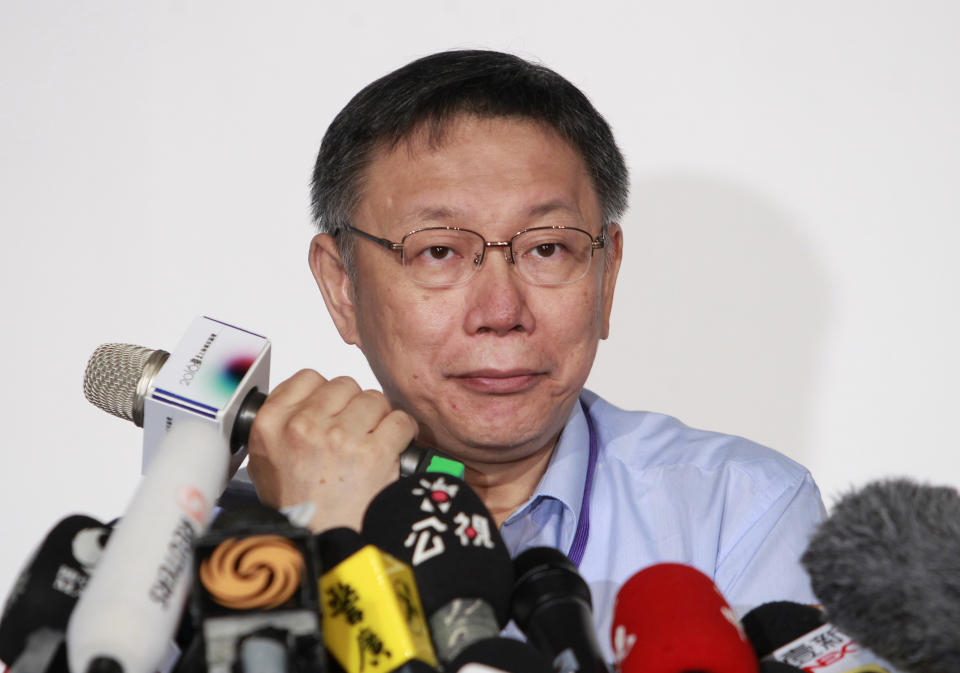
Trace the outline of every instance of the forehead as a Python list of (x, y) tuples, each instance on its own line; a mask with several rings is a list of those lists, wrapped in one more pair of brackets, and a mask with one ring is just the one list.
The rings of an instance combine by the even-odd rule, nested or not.
[(599, 205), (595, 189), (580, 155), (573, 146), (547, 125), (530, 120), (514, 118), (482, 118), (471, 115), (460, 115), (447, 122), (439, 132), (427, 125), (422, 125), (394, 146), (379, 148), (365, 172), (356, 215), (361, 219), (379, 220), (386, 218), (402, 227), (414, 223), (425, 214), (450, 214), (472, 221), (481, 216), (513, 219), (521, 212), (542, 210), (545, 204), (560, 204), (590, 223), (599, 216)]

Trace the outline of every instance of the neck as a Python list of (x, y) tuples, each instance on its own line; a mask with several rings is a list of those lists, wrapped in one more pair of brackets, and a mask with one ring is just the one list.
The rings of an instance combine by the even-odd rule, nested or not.
[(488, 463), (480, 464), (472, 462), (466, 464), (465, 480), (477, 493), (489, 511), (498, 527), (508, 518), (510, 514), (531, 497), (545, 472), (552, 454), (557, 439), (555, 436), (550, 443), (534, 453), (519, 460), (508, 463)]

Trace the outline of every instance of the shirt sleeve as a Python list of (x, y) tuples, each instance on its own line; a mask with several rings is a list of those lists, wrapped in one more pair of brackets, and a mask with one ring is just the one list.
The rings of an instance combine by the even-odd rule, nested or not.
[(772, 601), (785, 600), (809, 604), (818, 602), (812, 591), (809, 578), (799, 561), (817, 527), (827, 517), (819, 490), (809, 473), (805, 472), (801, 480), (782, 491), (718, 561), (715, 578), (718, 586), (730, 605), (741, 615), (760, 604)]

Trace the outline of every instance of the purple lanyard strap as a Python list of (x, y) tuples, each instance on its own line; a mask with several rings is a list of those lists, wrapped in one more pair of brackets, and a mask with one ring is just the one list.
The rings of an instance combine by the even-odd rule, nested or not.
[(589, 437), (589, 449), (587, 470), (579, 516), (573, 542), (567, 556), (579, 569), (589, 536), (590, 520), (589, 512), (590, 498), (595, 469), (598, 458), (597, 433), (592, 419), (588, 410), (581, 400), (581, 405), (586, 418)]

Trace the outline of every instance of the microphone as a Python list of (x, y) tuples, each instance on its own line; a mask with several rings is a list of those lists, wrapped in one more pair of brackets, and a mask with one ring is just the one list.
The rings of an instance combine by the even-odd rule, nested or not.
[(504, 637), (497, 637), (479, 640), (467, 646), (444, 670), (454, 673), (557, 673), (558, 669), (552, 668), (543, 655), (527, 643)]
[(230, 453), (221, 434), (209, 423), (183, 419), (170, 427), (121, 520), (117, 523), (98, 564), (97, 572), (90, 578), (73, 611), (67, 627), (67, 655), (72, 673), (154, 673), (169, 655), (172, 639), (188, 593), (194, 541), (207, 525), (214, 502), (226, 479)]
[[(761, 660), (759, 663), (759, 669), (760, 673), (806, 673), (803, 669), (781, 662), (773, 660)], [(889, 673), (884, 671), (874, 671), (873, 673)], [(860, 673), (871, 673), (870, 671), (863, 671)]]
[[(245, 448), (255, 416), (265, 400), (268, 386), (271, 345), (264, 337), (203, 315), (195, 319), (172, 353), (130, 344), (102, 344), (91, 355), (84, 374), (84, 395), (94, 406), (143, 428), (143, 472), (147, 469), (166, 430), (181, 419), (202, 420), (214, 426), (231, 449), (229, 476), (237, 472), (246, 454)], [(412, 444), (400, 455), (401, 475), (426, 471), (440, 471), (463, 476), (463, 466), (427, 448)], [(257, 499), (253, 484), (243, 473), (229, 483), (221, 503), (238, 504)]]
[(335, 528), (320, 534), (317, 539), (321, 562), (326, 571), (320, 579), (319, 587), (323, 606), (323, 634), (327, 649), (347, 673), (362, 673), (372, 668), (385, 673), (398, 670), (411, 661), (423, 663), (428, 670), (436, 669), (437, 662), (413, 572), (408, 565), (365, 542), (357, 531), (347, 528)]
[(513, 562), (515, 577), (511, 605), (512, 617), (531, 644), (551, 660), (556, 673), (608, 673), (595, 633), (592, 618), (592, 603), (589, 587), (574, 565), (561, 551), (548, 547), (535, 547), (522, 552)]
[(760, 663), (769, 667), (777, 663), (790, 666), (797, 670), (814, 670), (818, 673), (890, 673), (894, 671), (892, 666), (861, 646), (836, 626), (826, 622), (824, 615), (817, 607), (786, 601), (779, 601), (761, 605), (752, 610), (743, 617), (742, 624), (757, 655), (763, 658)]
[(203, 641), (207, 673), (278, 673), (321, 670), (324, 664), (317, 589), (316, 550), (313, 534), (306, 529), (292, 525), (284, 515), (262, 504), (251, 505), (222, 512), (205, 535), (196, 541), (194, 589), (192, 607), (195, 624)]
[(823, 626), (827, 622), (823, 613), (818, 607), (787, 601), (776, 601), (763, 604), (752, 609), (740, 620), (746, 635), (758, 658), (766, 657), (778, 649), (800, 637)]
[(623, 585), (616, 596), (611, 641), (621, 673), (758, 673), (758, 662), (732, 610), (711, 579), (691, 566), (674, 563), (659, 563), (637, 572)]
[(106, 540), (110, 534), (110, 528), (93, 518), (82, 515), (72, 515), (58, 522), (43, 540), (19, 575), (6, 602), (0, 622), (0, 659), (10, 664), (12, 672), (37, 673), (43, 671), (67, 672), (63, 646), (68, 619), (100, 556)]
[(468, 645), (485, 638), (496, 637), (508, 621), (513, 569), (509, 554), (489, 513), (478, 496), (461, 480), (445, 474), (428, 473), (421, 476), (404, 477), (381, 491), (371, 502), (364, 516), (363, 533), (365, 537), (389, 554), (409, 564), (413, 570), (430, 628), (437, 657), (446, 666)]
[(815, 594), (820, 598), (831, 621), (873, 651), (909, 673), (929, 673), (960, 670), (960, 648), (957, 644), (960, 621), (960, 496), (955, 489), (922, 485), (903, 479), (874, 482), (842, 498), (834, 507), (830, 517), (818, 529), (802, 558)]
[(128, 344), (103, 344), (90, 357), (85, 371), (83, 388), (86, 399), (99, 408), (144, 428), (142, 467), (144, 474), (155, 457), (166, 432), (181, 421), (191, 420), (206, 423), (216, 430), (231, 456), (229, 474), (236, 472), (245, 456), (244, 450), (253, 416), (265, 398), (269, 376), (270, 342), (265, 337), (202, 315), (194, 320), (172, 353)]

